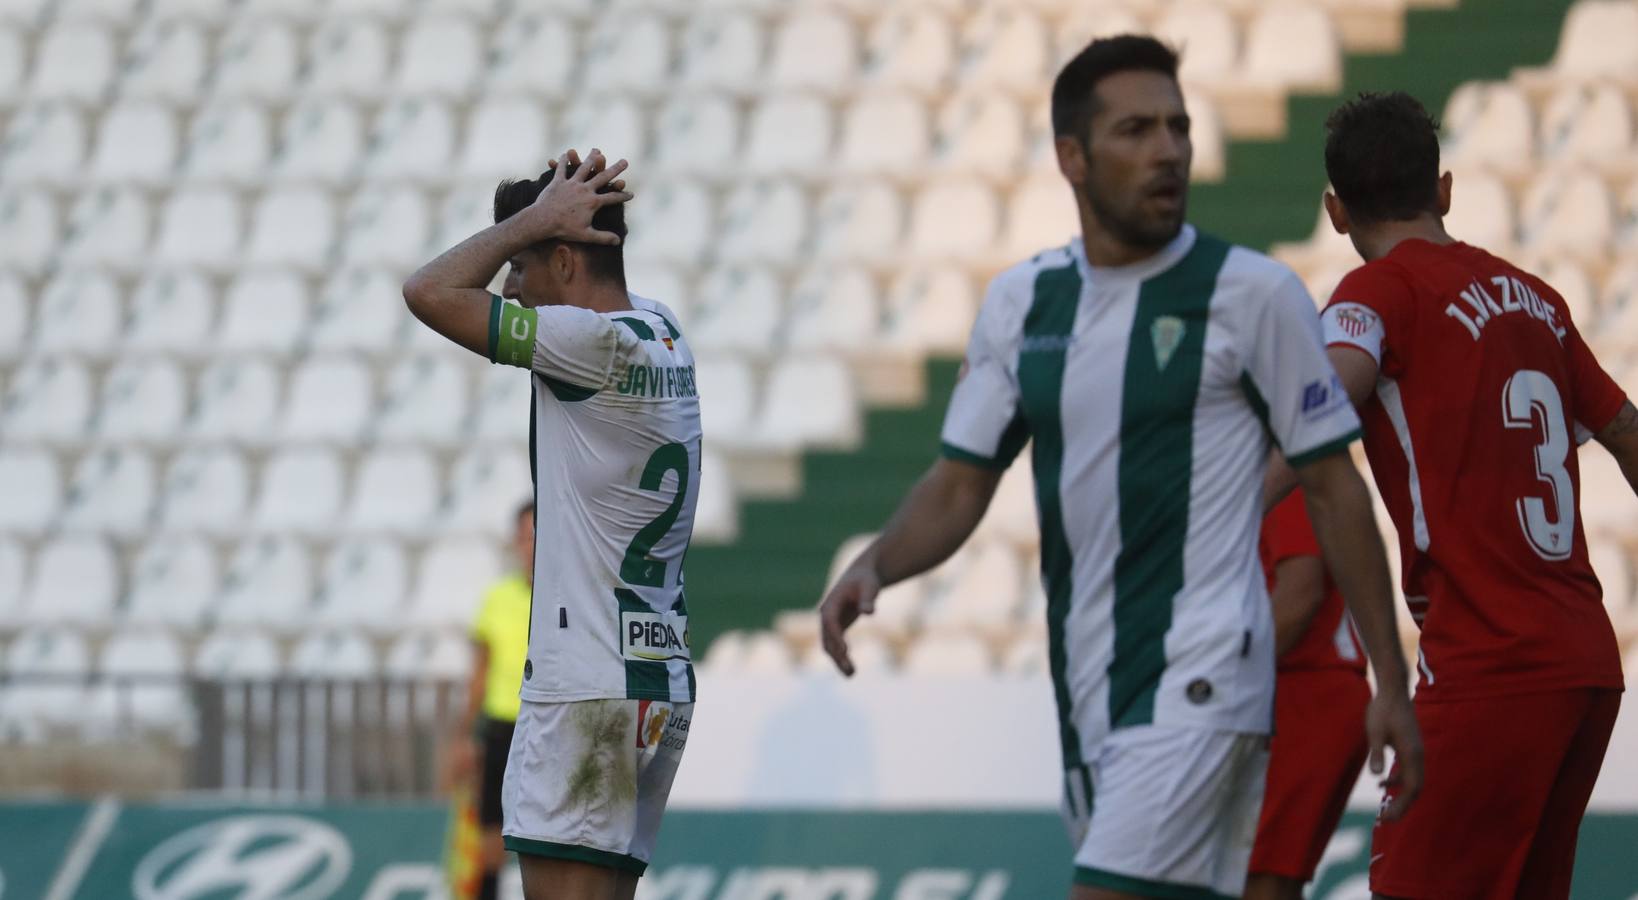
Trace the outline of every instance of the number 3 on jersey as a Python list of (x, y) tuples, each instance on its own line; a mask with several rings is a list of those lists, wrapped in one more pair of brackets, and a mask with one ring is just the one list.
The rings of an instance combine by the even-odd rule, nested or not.
[(1572, 554), (1575, 526), (1575, 499), (1573, 482), (1564, 464), (1571, 449), (1561, 397), (1556, 385), (1547, 374), (1535, 370), (1520, 370), (1509, 379), (1504, 388), (1502, 402), (1504, 427), (1511, 429), (1532, 429), (1539, 421), (1543, 438), (1534, 450), (1537, 478), (1550, 487), (1556, 515), (1549, 520), (1546, 501), (1536, 496), (1521, 497), (1515, 502), (1518, 518), (1527, 541), (1538, 555), (1550, 561), (1566, 561)]
[(653, 549), (672, 529), (683, 507), (689, 486), (690, 474), (689, 455), (686, 447), (679, 443), (669, 443), (659, 447), (648, 460), (639, 481), (639, 488), (646, 491), (659, 491), (666, 474), (673, 471), (677, 476), (676, 492), (672, 503), (657, 517), (638, 531), (624, 554), (619, 575), (629, 586), (662, 587), (666, 584), (667, 567), (664, 560), (649, 558)]

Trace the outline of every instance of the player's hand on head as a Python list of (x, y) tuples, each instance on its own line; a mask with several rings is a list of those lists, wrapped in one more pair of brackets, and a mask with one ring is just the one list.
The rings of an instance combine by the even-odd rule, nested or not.
[(554, 170), (566, 171), (575, 167), (574, 175), (566, 178), (554, 177), (530, 207), (529, 212), (541, 239), (558, 239), (586, 243), (617, 245), (622, 239), (616, 234), (596, 229), (592, 226), (592, 218), (602, 207), (628, 201), (632, 195), (617, 178), (629, 165), (623, 158), (611, 165), (599, 150), (593, 149), (583, 163), (576, 151), (572, 149), (549, 165)]
[(851, 677), (855, 670), (850, 658), (844, 632), (862, 615), (872, 614), (881, 586), (876, 574), (867, 566), (853, 565), (846, 571), (828, 593), (820, 605), (821, 637), (824, 650), (844, 675)]
[(1381, 811), (1381, 817), (1388, 821), (1398, 820), (1407, 812), (1420, 792), (1424, 777), (1424, 758), (1422, 741), (1413, 706), (1406, 694), (1386, 695), (1379, 690), (1367, 710), (1366, 730), (1369, 747), (1369, 769), (1375, 775), (1383, 775), (1385, 761), (1384, 747), (1392, 747), (1394, 751), (1394, 764), (1391, 772), (1379, 783), (1391, 792), (1391, 799)]

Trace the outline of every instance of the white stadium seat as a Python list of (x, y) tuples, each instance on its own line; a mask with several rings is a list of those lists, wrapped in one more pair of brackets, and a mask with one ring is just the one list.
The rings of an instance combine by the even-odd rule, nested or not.
[(469, 178), (527, 177), (543, 170), (550, 145), (546, 111), (540, 103), (525, 97), (483, 98), (475, 107), (465, 128), (465, 144), (456, 163), (457, 174)]
[(863, 354), (875, 344), (882, 325), (880, 303), (875, 281), (862, 269), (826, 267), (812, 270), (795, 284), (790, 293), (789, 315), (784, 329), (788, 345), (795, 349), (827, 351), (846, 354)]
[(388, 82), (388, 63), (391, 53), (390, 41), (383, 27), (373, 19), (336, 17), (323, 19), (308, 43), (308, 62), (305, 81), (300, 85), (303, 92), (315, 96), (343, 96), (355, 98), (377, 97)]
[(76, 266), (87, 265), (126, 269), (141, 268), (147, 264), (150, 235), (150, 215), (146, 200), (140, 192), (130, 188), (105, 187), (87, 192), (75, 203), (70, 214), (66, 238), (58, 258), (73, 260)]
[(856, 76), (859, 65), (858, 38), (851, 23), (846, 17), (822, 8), (794, 10), (781, 20), (772, 38), (767, 83), (776, 90), (799, 89), (821, 91), (844, 91)]
[(530, 497), (533, 489), (530, 466), (526, 445), (470, 450), (459, 457), (453, 467), (450, 480), (450, 499), (447, 505), (447, 515), (439, 515), (443, 529), (452, 532), (479, 533), (500, 537), (510, 532), (512, 513), (520, 502)]
[[(8, 185), (0, 188), (0, 265), (25, 274), (37, 274), (46, 267), (60, 243), (61, 222), (56, 202), (48, 192), (42, 189)], [(3, 166), (3, 154), (0, 154), (0, 166)]]
[(1631, 51), (1638, 43), (1638, 7), (1627, 0), (1580, 0), (1571, 6), (1560, 33), (1558, 46), (1551, 65), (1553, 72), (1560, 77), (1583, 79), (1611, 77), (1638, 81), (1638, 59)]
[(0, 505), (0, 532), (31, 534), (41, 532), (52, 523), (60, 510), (63, 498), (61, 470), (53, 455), (43, 450), (0, 446), (0, 496), (6, 497), (6, 502)]
[(125, 606), (124, 620), (135, 625), (192, 629), (200, 625), (220, 586), (216, 552), (205, 540), (195, 537), (162, 537), (145, 544), (135, 563), (130, 591)]
[(1040, 19), (1028, 11), (997, 4), (983, 6), (965, 25), (958, 78), (965, 85), (981, 89), (993, 88), (1020, 91), (1035, 91), (1040, 89), (1049, 55), (1047, 30)]
[(243, 235), (243, 213), (236, 195), (226, 189), (203, 187), (180, 189), (171, 194), (162, 211), (154, 257), (160, 263), (176, 266), (187, 266), (223, 271), (234, 266)]
[(413, 97), (392, 101), (377, 115), (368, 143), (369, 149), (362, 161), (361, 172), (370, 180), (393, 181), (401, 179), (439, 179), (447, 175), (456, 139), (454, 119), (448, 106), (436, 99)]
[(1001, 673), (1020, 677), (1043, 676), (1048, 671), (1049, 661), (1046, 642), (1037, 635), (1030, 633), (1021, 633), (1004, 649), (1000, 666)]
[(1019, 618), (1024, 580), (1023, 570), (1016, 550), (1009, 544), (990, 542), (969, 546), (960, 556), (960, 566), (941, 581), (938, 602), (929, 610), (925, 628), (931, 633), (972, 633), (992, 640), (1002, 638), (1015, 628)]
[(1081, 230), (1072, 189), (1057, 172), (1026, 178), (1011, 196), (1007, 212), (1005, 253), (1014, 258), (1034, 255), (1045, 249), (1063, 246)]
[(726, 266), (711, 271), (702, 279), (699, 290), (699, 312), (689, 334), (690, 343), (699, 353), (734, 352), (745, 354), (767, 353), (771, 350), (783, 317), (782, 309), (783, 291), (774, 273), (765, 267)]
[(378, 669), (376, 654), (370, 642), (361, 634), (349, 632), (325, 632), (304, 637), (292, 651), (289, 663), (289, 672), (296, 677), (321, 680), (366, 679), (376, 676)]
[(88, 144), (86, 124), (81, 114), (68, 103), (28, 105), (8, 118), (4, 144), (0, 149), (0, 181), (9, 184), (25, 184), (36, 181), (58, 184), (77, 182), (83, 177), (83, 166)]
[(189, 407), (187, 382), (180, 367), (170, 359), (162, 357), (144, 360), (134, 359), (117, 363), (103, 381), (101, 402), (92, 430), (100, 439), (116, 443), (166, 444), (176, 440)]
[(903, 234), (904, 202), (892, 187), (882, 182), (862, 181), (833, 188), (820, 199), (815, 223), (815, 257), (826, 262), (885, 262), (894, 258), (900, 249)]
[(24, 40), (17, 30), (5, 24), (3, 14), (0, 14), (0, 104), (11, 105), (23, 93), (26, 57)]
[(890, 286), (886, 304), (886, 343), (891, 346), (932, 353), (959, 354), (965, 350), (979, 303), (971, 279), (961, 270), (946, 266), (912, 268), (896, 276)]
[(317, 270), (329, 260), (335, 235), (335, 211), (327, 192), (313, 187), (294, 187), (272, 190), (264, 195), (255, 212), (248, 247), (247, 261), (262, 266), (293, 266)]
[(400, 624), (406, 611), (404, 601), (408, 591), (407, 568), (403, 553), (397, 543), (389, 540), (354, 540), (343, 541), (330, 552), (322, 579), (315, 595), (314, 620), (321, 625), (343, 625), (363, 627), (378, 631), (388, 631)]
[(626, 278), (629, 292), (644, 298), (656, 299), (668, 306), (680, 320), (673, 323), (686, 333), (693, 320), (693, 293), (683, 267), (658, 263), (626, 265)]
[(341, 513), (345, 479), (341, 464), (333, 452), (314, 448), (281, 451), (271, 457), (264, 469), (257, 503), (252, 516), (252, 525), (256, 531), (320, 533), (333, 530)]
[[(480, 441), (508, 440), (513, 441), (527, 440), (532, 387), (532, 379), (529, 374), (508, 366), (492, 366), (484, 369), (480, 382), (472, 432)], [(390, 405), (387, 415), (392, 415)]]
[(48, 356), (32, 358), (13, 373), (0, 408), (0, 432), (13, 441), (75, 442), (82, 438), (92, 409), (92, 391), (91, 378), (85, 367), (72, 359)]
[(431, 519), (439, 501), (437, 490), (442, 481), (432, 459), (420, 449), (403, 448), (376, 452), (365, 457), (358, 469), (352, 501), (345, 516), (347, 530), (354, 533), (385, 532), (403, 534), (416, 534), (435, 524)]
[(812, 447), (827, 449), (848, 449), (857, 444), (861, 430), (859, 403), (851, 372), (846, 365), (837, 359), (814, 356), (783, 359), (770, 373), (762, 410), (758, 440), (776, 449), (792, 449)]
[(913, 96), (899, 92), (865, 96), (853, 104), (845, 115), (837, 163), (844, 172), (873, 175), (905, 175), (923, 166), (931, 155), (931, 138), (926, 106)]
[(396, 72), (392, 79), (397, 89), (410, 94), (455, 98), (465, 95), (477, 79), (484, 54), (483, 39), (473, 21), (467, 17), (440, 15), (419, 19), (409, 26), (402, 39)]
[(419, 562), (407, 620), (412, 626), (467, 629), (476, 613), (481, 592), (502, 573), (502, 563), (494, 542), (486, 538), (466, 537), (447, 539), (434, 543), (422, 554)]
[(472, 670), (472, 641), (460, 634), (417, 632), (403, 635), (395, 640), (389, 650), (383, 671), (387, 676), (401, 679), (457, 681), (471, 676)]
[(311, 180), (338, 183), (351, 179), (364, 151), (363, 125), (356, 108), (344, 99), (305, 99), (293, 108), (285, 118), (280, 148), (273, 162), (276, 176), (289, 180)]
[(1218, 114), (1216, 105), (1204, 96), (1185, 90), (1185, 102), (1191, 121), (1190, 134), (1193, 152), (1192, 165), (1190, 175), (1192, 182), (1218, 182), (1224, 179), (1227, 170), (1226, 143), (1223, 126)]
[(70, 100), (93, 103), (103, 99), (116, 70), (116, 52), (113, 37), (105, 28), (89, 23), (70, 23), (52, 28), (43, 35), (37, 47), (29, 93), (34, 97), (47, 100)]
[(301, 364), (292, 374), (285, 410), (281, 420), (280, 434), (285, 439), (293, 441), (327, 441), (345, 443), (356, 441), (363, 433), (372, 409), (372, 380), (366, 367), (356, 360), (343, 357), (318, 357)]
[[(212, 609), (213, 622), (218, 626), (237, 627), (252, 626), (276, 628), (282, 631), (293, 631), (306, 626), (311, 607), (313, 576), (311, 557), (303, 546), (291, 538), (265, 537), (243, 543), (235, 553), (223, 584), (219, 602)], [(201, 648), (200, 659), (204, 660), (206, 655)]]
[(193, 662), (193, 672), (197, 677), (227, 680), (242, 680), (260, 681), (275, 678), (283, 672), (283, 665), (278, 647), (272, 636), (256, 631), (238, 629), (210, 632), (196, 650)]
[(133, 36), (127, 52), (129, 61), (120, 80), (120, 90), (125, 96), (182, 103), (193, 101), (200, 93), (210, 61), (205, 32), (196, 21), (185, 19), (149, 19)]
[(1252, 80), (1291, 90), (1334, 92), (1341, 86), (1341, 48), (1331, 19), (1323, 9), (1298, 2), (1280, 2), (1263, 5), (1250, 24), (1244, 56), (1244, 70)]
[(195, 393), (195, 403), (187, 427), (190, 437), (206, 441), (239, 441), (260, 445), (272, 436), (280, 394), (278, 373), (264, 359), (222, 358), (206, 368), (199, 376)]
[(156, 475), (151, 458), (136, 449), (100, 448), (81, 458), (71, 482), (62, 520), (68, 529), (113, 534), (123, 538), (132, 538), (147, 529), (154, 506)]
[(905, 674), (918, 677), (939, 678), (989, 675), (993, 666), (993, 658), (988, 648), (979, 640), (973, 637), (944, 635), (925, 636), (911, 645), (905, 656), (902, 669)]
[(699, 383), (702, 431), (711, 434), (711, 442), (731, 446), (747, 443), (752, 432), (757, 395), (755, 377), (743, 359), (731, 355), (717, 356), (708, 355), (697, 360), (697, 377)]
[(236, 22), (221, 39), (211, 80), (210, 92), (225, 99), (281, 100), (289, 95), (299, 70), (299, 51), (294, 31), (288, 22), (263, 20), (246, 17)]
[(633, 206), (628, 213), (628, 221), (632, 236), (627, 251), (628, 258), (640, 262), (662, 261), (683, 264), (695, 263), (706, 249), (715, 231), (711, 194), (697, 184), (686, 182), (666, 182), (645, 193), (644, 202)]
[(1024, 154), (1026, 133), (1022, 111), (1012, 99), (1002, 92), (958, 94), (939, 108), (932, 154), (932, 164), (942, 172), (984, 174), (1014, 171)]
[(1608, 84), (1590, 88), (1567, 86), (1554, 95), (1543, 112), (1541, 128), (1543, 158), (1549, 162), (1590, 163), (1616, 163), (1630, 156), (1633, 144), (1633, 114), (1625, 95), (1620, 88)]
[(31, 301), (27, 290), (17, 274), (0, 271), (0, 363), (13, 361), (23, 354), (29, 337)]
[(130, 22), (135, 19), (141, 0), (59, 0), (57, 14), (62, 21), (77, 22), (99, 22), (111, 25), (116, 25)]
[(267, 114), (259, 105), (247, 100), (217, 100), (194, 116), (179, 167), (181, 174), (191, 181), (226, 181), (240, 183), (256, 182), (264, 179), (272, 157), (272, 136)]
[[(315, 349), (325, 351), (368, 350), (384, 351), (398, 344), (398, 336), (412, 324), (403, 307), (400, 279), (383, 269), (354, 267), (338, 270), (323, 286), (309, 322), (308, 344)], [(382, 198), (382, 203), (364, 196), (355, 205), (390, 207), (396, 206), (391, 197)]]
[(971, 179), (932, 184), (918, 194), (913, 202), (908, 243), (910, 253), (917, 259), (955, 261), (979, 258), (994, 252), (1001, 216), (996, 197), (986, 186)]
[(102, 677), (92, 688), (87, 716), (93, 729), (123, 729), (133, 726), (140, 731), (157, 731), (187, 742), (193, 741), (197, 726), (197, 716), (181, 679), (186, 671), (186, 662), (182, 647), (175, 637), (161, 631), (122, 632), (112, 637), (102, 649), (98, 668)]
[[(387, 375), (379, 418), (375, 424), (375, 438), (388, 441), (443, 444), (455, 442), (464, 431), (468, 390), (467, 369), (449, 357), (422, 356), (399, 360)], [(527, 386), (530, 380), (523, 372), (513, 372), (511, 380)], [(518, 409), (528, 406), (526, 398)]]
[(659, 93), (668, 88), (672, 77), (672, 37), (665, 23), (656, 17), (633, 17), (620, 19), (600, 19), (585, 37), (584, 51), (579, 70), (597, 74), (582, 81), (581, 89), (592, 94), (629, 96)]
[[(424, 260), (426, 247), (432, 231), (431, 212), (422, 193), (415, 188), (396, 185), (364, 190), (355, 195), (346, 212), (342, 226), (341, 262), (351, 265), (382, 265), (411, 270)], [(393, 295), (401, 300), (401, 293), (395, 289)]]
[(765, 96), (755, 107), (749, 122), (745, 153), (747, 169), (754, 175), (807, 175), (821, 168), (829, 158), (833, 139), (832, 113), (827, 103), (811, 93), (782, 94)]
[(116, 105), (101, 116), (98, 138), (90, 160), (90, 176), (94, 182), (157, 186), (169, 179), (176, 164), (178, 152), (177, 125), (169, 109), (160, 104), (147, 101), (133, 101)]
[(1133, 11), (1120, 3), (1106, 0), (1095, 0), (1095, 2), (1078, 2), (1071, 7), (1067, 16), (1054, 31), (1055, 37), (1054, 65), (1059, 68), (1080, 52), (1094, 39), (1128, 33), (1145, 33), (1149, 30)]
[(956, 57), (955, 39), (948, 21), (936, 12), (907, 9), (890, 11), (871, 28), (862, 78), (872, 86), (900, 88), (932, 93), (945, 85), (955, 65)]
[(807, 236), (809, 211), (805, 194), (798, 186), (785, 181), (770, 184), (750, 183), (741, 186), (730, 194), (723, 209), (721, 230), (717, 238), (717, 256), (722, 261), (740, 263), (747, 262), (790, 263), (799, 258)]
[(47, 283), (39, 298), (40, 316), (35, 329), (35, 349), (48, 354), (102, 358), (113, 354), (123, 327), (122, 303), (118, 286), (107, 273), (87, 268), (70, 268), (60, 272)]
[(1603, 181), (1595, 175), (1585, 172), (1571, 174), (1552, 172), (1538, 177), (1526, 194), (1520, 212), (1520, 219), (1525, 225), (1521, 241), (1534, 253), (1565, 254), (1584, 259), (1601, 260), (1614, 232), (1614, 211), (1609, 192)]
[(45, 544), (36, 552), (30, 584), (23, 601), (23, 614), (28, 621), (35, 623), (105, 626), (111, 618), (120, 589), (119, 566), (112, 548), (104, 539), (87, 536), (74, 536), (55, 539)]
[(744, 92), (753, 91), (762, 79), (764, 40), (761, 28), (753, 17), (745, 14), (706, 12), (689, 16), (681, 39), (680, 83), (684, 88)]
[(699, 491), (692, 539), (705, 543), (725, 544), (734, 541), (738, 535), (738, 507), (728, 464), (718, 455), (708, 451), (702, 456)]
[[(577, 149), (584, 155), (590, 148), (599, 148), (612, 160), (626, 158), (639, 168), (645, 160), (649, 142), (647, 125), (650, 117), (632, 101), (618, 97), (579, 98), (562, 113), (556, 142), (562, 150)], [(654, 194), (651, 190), (646, 198), (651, 202)], [(535, 169), (544, 169), (543, 161)]]
[(39, 735), (43, 726), (74, 726), (81, 713), (86, 692), (84, 681), (91, 669), (90, 653), (84, 638), (73, 631), (62, 628), (32, 628), (19, 635), (8, 647), (5, 662), (6, 671), (14, 680), (20, 676), (52, 676), (47, 679), (14, 684), (0, 700), (0, 733), (13, 738)]
[(310, 306), (307, 285), (295, 271), (273, 269), (242, 274), (228, 285), (224, 300), (221, 324), (217, 330), (216, 345), (222, 353), (236, 357), (251, 353), (283, 354), (292, 351), (308, 322)]
[(158, 519), (166, 529), (185, 532), (235, 533), (245, 526), (251, 479), (245, 465), (236, 452), (225, 448), (193, 448), (185, 451), (170, 464), (162, 491)]
[(20, 625), (20, 606), (27, 575), (28, 563), (27, 555), (20, 544), (10, 537), (0, 536), (0, 629), (12, 630)]
[(1168, 6), (1165, 13), (1156, 24), (1155, 35), (1181, 51), (1180, 78), (1190, 84), (1205, 85), (1234, 76), (1239, 55), (1238, 30), (1234, 19), (1225, 8), (1209, 0), (1185, 0)]
[(497, 92), (565, 96), (570, 93), (571, 81), (578, 68), (576, 30), (559, 16), (532, 13), (507, 20), (495, 32), (495, 43), (489, 54), (490, 64), (484, 75), (480, 96), (491, 96)]
[(1448, 136), (1440, 156), (1449, 164), (1463, 166), (1484, 166), (1501, 169), (1510, 169), (1531, 164), (1534, 158), (1535, 114), (1526, 95), (1516, 85), (1473, 83), (1458, 88), (1445, 108), (1444, 123)]
[(699, 174), (708, 177), (725, 175), (722, 162), (739, 154), (739, 118), (733, 102), (724, 95), (704, 92), (667, 105), (660, 111), (652, 166), (660, 175), (678, 175)]

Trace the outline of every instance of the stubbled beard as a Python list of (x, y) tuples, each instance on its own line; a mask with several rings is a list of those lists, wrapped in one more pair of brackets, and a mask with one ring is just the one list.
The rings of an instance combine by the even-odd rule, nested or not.
[(1099, 224), (1123, 244), (1139, 248), (1156, 249), (1166, 246), (1178, 236), (1186, 219), (1187, 197), (1180, 205), (1175, 220), (1156, 220), (1146, 222), (1136, 215), (1125, 215), (1111, 205), (1105, 203), (1088, 187), (1082, 187), (1079, 191)]

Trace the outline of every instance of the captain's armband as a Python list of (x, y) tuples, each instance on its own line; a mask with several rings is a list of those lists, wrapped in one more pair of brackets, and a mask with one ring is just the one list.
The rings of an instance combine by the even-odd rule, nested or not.
[(504, 302), (501, 297), (492, 295), (492, 303), (489, 328), (490, 357), (492, 362), (532, 370), (535, 342), (538, 324), (538, 315), (536, 311)]

